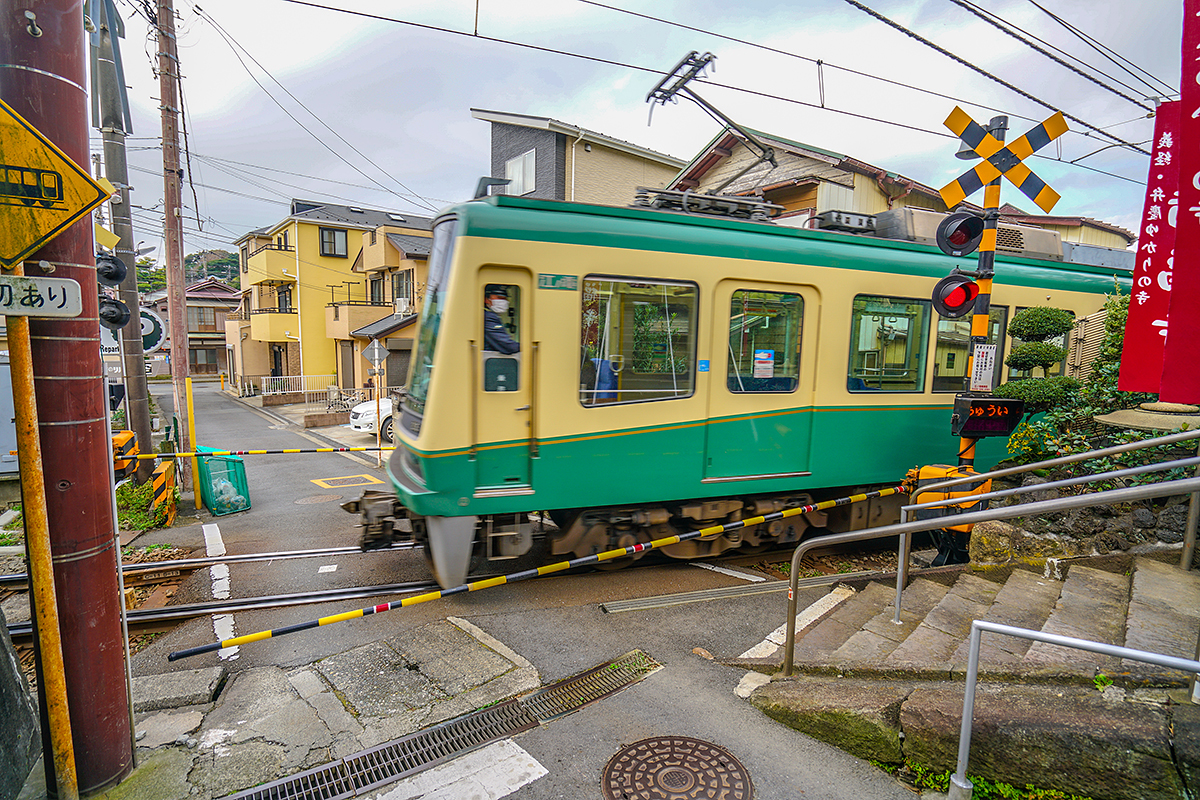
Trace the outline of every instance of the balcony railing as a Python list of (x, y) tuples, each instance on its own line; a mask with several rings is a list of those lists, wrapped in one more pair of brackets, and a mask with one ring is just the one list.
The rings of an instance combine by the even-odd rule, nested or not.
[(290, 306), (282, 308), (274, 307), (268, 307), (251, 309), (249, 315), (266, 314), (271, 314), (275, 313), (280, 314), (292, 314), (296, 313), (296, 308)]
[(252, 257), (257, 254), (264, 251), (271, 250), (289, 252), (294, 252), (294, 246), (271, 243), (260, 246), (249, 254)]

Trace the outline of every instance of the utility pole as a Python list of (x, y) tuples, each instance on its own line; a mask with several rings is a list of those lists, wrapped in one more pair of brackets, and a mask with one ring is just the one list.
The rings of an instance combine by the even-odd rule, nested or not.
[[(100, 351), (98, 296), (92, 228), (90, 214), (64, 230), (24, 262), (29, 274), (76, 280), (82, 289), (82, 314), (73, 318), (30, 318), (29, 330), (35, 398), (14, 398), (18, 404), (36, 401), (46, 512), (63, 654), (63, 663), (79, 790), (84, 795), (105, 789), (127, 776), (134, 766), (130, 705), (125, 668), (118, 572), (119, 561), (110, 474), (112, 454), (107, 432), (108, 407)], [(5, 3), (0, 28), (0, 90), (6, 103), (78, 164), (88, 164), (88, 127), (83, 8), (78, 0), (27, 0), (21, 4)]]
[[(93, 76), (99, 107), (92, 124), (102, 131), (106, 178), (120, 191), (110, 207), (114, 232), (120, 237), (115, 253), (127, 266), (126, 277), (119, 287), (119, 299), (131, 310), (131, 322), (120, 331), (128, 422), (134, 432), (142, 452), (150, 452), (152, 441), (148, 391), (142, 340), (135, 251), (129, 193), (125, 138), (132, 130), (125, 90), (117, 38), (124, 30), (112, 0), (100, 0), (95, 6), (99, 43)], [(138, 461), (137, 477), (139, 484), (149, 480), (154, 468), (153, 462), (148, 459)]]
[[(181, 171), (179, 155), (179, 115), (178, 82), (180, 78), (172, 0), (157, 0), (157, 34), (164, 179), (165, 225), (165, 272), (168, 307), (171, 371), (174, 394), (174, 409), (178, 424), (179, 441), (183, 452), (191, 452), (192, 444), (188, 435), (186, 382), (189, 374), (188, 341), (183, 260), (183, 221), (181, 203)], [(181, 485), (187, 484), (189, 470), (185, 464), (179, 464)], [(193, 478), (192, 489), (200, 496)]]

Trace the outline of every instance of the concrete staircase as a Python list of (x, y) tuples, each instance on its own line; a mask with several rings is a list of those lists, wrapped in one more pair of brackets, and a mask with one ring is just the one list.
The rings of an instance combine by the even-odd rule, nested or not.
[[(1019, 568), (1005, 573), (929, 569), (911, 580), (904, 593), (900, 624), (894, 622), (894, 583), (875, 582), (838, 588), (824, 602), (825, 611), (797, 633), (795, 677), (781, 677), (782, 650), (767, 658), (740, 658), (729, 662), (774, 676), (750, 695), (751, 702), (776, 719), (861, 757), (886, 762), (913, 761), (938, 770), (955, 768), (971, 622), (977, 619), (1194, 659), (1200, 630), (1200, 575), (1151, 558), (1124, 556), (1059, 564), (1059, 573), (1049, 577)], [(1026, 783), (1095, 799), (1200, 797), (1200, 707), (1188, 703), (1187, 674), (1146, 664), (984, 632), (982, 640), (969, 774), (1024, 787)]]

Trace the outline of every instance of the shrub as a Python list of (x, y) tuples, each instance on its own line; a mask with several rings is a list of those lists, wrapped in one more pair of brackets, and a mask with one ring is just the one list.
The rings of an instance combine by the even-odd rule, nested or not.
[(1066, 334), (1075, 326), (1074, 314), (1066, 310), (1048, 307), (1031, 307), (1022, 310), (1015, 315), (1008, 328), (1009, 334), (1026, 342), (1038, 342)]
[(1009, 366), (1015, 369), (1023, 371), (1039, 368), (1045, 373), (1051, 366), (1063, 360), (1067, 353), (1066, 348), (1042, 341), (1022, 343), (1014, 348), (1005, 362)]
[(1025, 404), (1026, 416), (1046, 411), (1069, 402), (1073, 394), (1079, 390), (1081, 384), (1074, 379), (1064, 376), (1055, 376), (1049, 378), (1037, 379), (1033, 378), (1008, 382), (996, 388), (993, 394), (997, 396), (1022, 400)]

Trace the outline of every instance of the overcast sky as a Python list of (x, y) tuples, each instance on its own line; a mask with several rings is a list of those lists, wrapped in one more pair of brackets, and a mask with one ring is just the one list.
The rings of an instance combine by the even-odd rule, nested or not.
[[(1010, 141), (1054, 111), (990, 80), (843, 0), (600, 0), (312, 0), (175, 0), (192, 182), (184, 187), (186, 252), (228, 248), (243, 233), (283, 220), (293, 197), (426, 215), (469, 196), (490, 165), (489, 124), (471, 118), (470, 107), (549, 117), (690, 160), (720, 126), (689, 100), (657, 107), (648, 126), (647, 92), (690, 50), (716, 54), (716, 70), (692, 88), (742, 125), (847, 155), (939, 188), (971, 165), (954, 157), (957, 142), (941, 123), (957, 103), (981, 123), (1000, 112), (1010, 115)], [(950, 0), (861, 0), (876, 12), (1070, 116), (1146, 149), (1154, 129), (1145, 109), (1067, 70)], [(1029, 0), (975, 0), (974, 5), (1102, 70), (1096, 77), (1144, 105), (1179, 89), (1182, 0), (1037, 0), (1038, 4), (1159, 80), (1146, 84), (1097, 52)], [(1111, 140), (1069, 119), (1071, 131), (1043, 149), (1029, 165), (1063, 196), (1053, 213), (1090, 216), (1136, 230), (1150, 159), (1126, 147)], [(129, 142), (136, 238), (145, 247), (160, 245), (162, 234), (161, 126), (150, 26), (131, 0), (118, 0), (128, 33), (121, 44), (135, 127)], [(1035, 212), (1033, 204), (1006, 182), (1001, 199)], [(100, 151), (99, 132), (93, 131), (92, 150)]]

